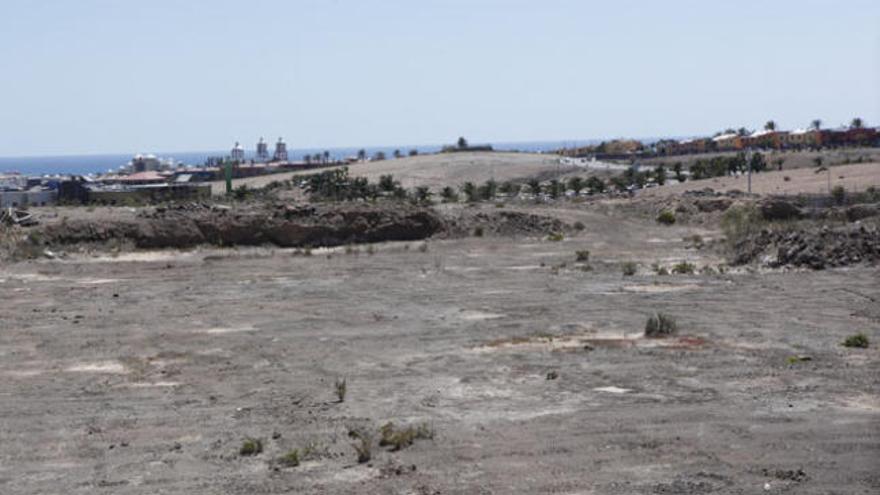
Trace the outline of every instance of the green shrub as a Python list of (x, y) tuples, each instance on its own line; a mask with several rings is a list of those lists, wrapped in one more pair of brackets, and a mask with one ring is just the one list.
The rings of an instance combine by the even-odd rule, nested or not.
[(300, 465), (300, 458), (298, 449), (293, 449), (278, 459), (278, 463), (286, 467), (295, 467)]
[(663, 313), (656, 313), (647, 320), (645, 328), (645, 336), (653, 338), (658, 338), (668, 336), (677, 332), (677, 325), (675, 319), (670, 316)]
[(637, 263), (630, 261), (624, 262), (621, 266), (622, 272), (624, 276), (632, 276), (636, 274), (637, 270)]
[(557, 232), (552, 232), (548, 235), (547, 240), (555, 242), (559, 242), (563, 240), (564, 240), (564, 234)]
[(577, 262), (588, 262), (590, 257), (590, 251), (588, 250), (579, 250), (575, 252)]
[(662, 210), (658, 215), (656, 221), (661, 224), (670, 225), (675, 224), (676, 220), (675, 214), (670, 210)]
[(852, 335), (848, 337), (843, 341), (842, 345), (849, 348), (869, 348), (869, 340), (867, 336), (863, 333), (857, 333), (859, 334)]
[(655, 269), (655, 273), (660, 276), (665, 276), (669, 275), (669, 272), (667, 268), (659, 265), (657, 265), (653, 268)]
[(252, 438), (246, 438), (243, 443), (239, 450), (239, 454), (242, 456), (251, 456), (260, 454), (263, 450), (263, 445), (261, 440)]
[(672, 273), (677, 274), (693, 274), (695, 271), (695, 265), (684, 261), (674, 265), (672, 269)]

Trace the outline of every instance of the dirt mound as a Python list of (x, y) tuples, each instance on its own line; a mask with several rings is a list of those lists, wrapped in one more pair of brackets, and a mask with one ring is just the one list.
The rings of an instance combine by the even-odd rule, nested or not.
[(109, 242), (129, 242), (139, 248), (184, 248), (207, 244), (223, 246), (272, 244), (283, 247), (332, 246), (352, 243), (424, 239), (444, 229), (444, 221), (430, 209), (395, 204), (378, 206), (356, 205), (305, 207), (253, 205), (237, 208), (211, 206), (149, 209), (129, 218), (108, 220), (99, 218), (85, 218), (47, 225), (29, 236), (44, 246), (59, 247), (78, 244), (97, 244)]
[(864, 225), (851, 225), (833, 228), (825, 227), (808, 229), (774, 230), (766, 229), (748, 236), (735, 244), (733, 264), (742, 264), (758, 261), (770, 267), (807, 267), (815, 269), (843, 266), (864, 262), (875, 263), (880, 261), (880, 229), (877, 224)]

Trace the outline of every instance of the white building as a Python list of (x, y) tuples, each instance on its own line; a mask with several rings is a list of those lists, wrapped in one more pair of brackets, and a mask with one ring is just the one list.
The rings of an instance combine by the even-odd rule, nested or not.
[(241, 162), (244, 161), (244, 149), (237, 140), (234, 146), (231, 151), (231, 157), (233, 161), (237, 161)]

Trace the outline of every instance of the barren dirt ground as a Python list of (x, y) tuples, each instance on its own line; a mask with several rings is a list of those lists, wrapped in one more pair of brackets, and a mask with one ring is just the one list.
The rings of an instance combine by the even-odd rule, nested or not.
[[(488, 237), (377, 245), (375, 254), (317, 250), (307, 257), (288, 250), (253, 249), (138, 252), (115, 257), (23, 262), (0, 266), (0, 494), (309, 493), (557, 493), (562, 494), (701, 493), (877, 493), (880, 488), (880, 355), (877, 347), (850, 350), (839, 345), (846, 336), (863, 330), (874, 343), (880, 338), (880, 268), (860, 266), (847, 269), (656, 276), (649, 266), (689, 259), (700, 267), (720, 262), (706, 252), (687, 248), (683, 236), (698, 233), (709, 239), (714, 232), (613, 218), (571, 207), (556, 213), (583, 222), (587, 229), (558, 243), (538, 238)], [(436, 435), (395, 453), (374, 445), (371, 463), (358, 464), (347, 433), (351, 426), (376, 430), (386, 422), (431, 425)], [(658, 341), (641, 338), (646, 319), (655, 310), (678, 318), (679, 336)], [(298, 467), (281, 467), (272, 461), (294, 447), (302, 453), (308, 444), (312, 451)], [(261, 438), (265, 451), (255, 456), (238, 455), (245, 437)], [(333, 380), (347, 377), (347, 399), (337, 403)], [(575, 250), (590, 249), (590, 272), (574, 261)], [(637, 275), (623, 277), (619, 263), (632, 260), (640, 263)], [(810, 361), (788, 362), (795, 355), (810, 356)]]
[[(752, 175), (752, 190), (755, 194), (768, 195), (829, 194), (829, 183), (832, 188), (839, 185), (851, 192), (863, 192), (869, 187), (880, 188), (880, 163), (859, 164), (841, 165), (829, 167), (827, 171), (817, 172), (815, 168), (804, 168), (789, 170), (764, 172)], [(641, 190), (638, 194), (647, 196), (660, 195), (675, 195), (683, 192), (711, 188), (716, 191), (723, 192), (732, 190), (747, 191), (748, 184), (746, 175), (732, 177), (728, 176), (686, 182)]]
[[(447, 185), (458, 187), (466, 181), (481, 183), (493, 178), (499, 182), (512, 179), (517, 179), (554, 171), (576, 170), (576, 167), (560, 167), (557, 156), (527, 153), (508, 153), (504, 152), (478, 153), (445, 153), (353, 164), (348, 166), (351, 175), (365, 177), (374, 182), (382, 175), (390, 174), (402, 182), (403, 187), (427, 186), (437, 191)], [(261, 187), (275, 180), (286, 180), (296, 175), (309, 174), (335, 167), (322, 169), (278, 174), (233, 180), (233, 186), (237, 187), (245, 184), (249, 187)], [(225, 193), (225, 183), (221, 181), (212, 182), (213, 193), (216, 195)]]

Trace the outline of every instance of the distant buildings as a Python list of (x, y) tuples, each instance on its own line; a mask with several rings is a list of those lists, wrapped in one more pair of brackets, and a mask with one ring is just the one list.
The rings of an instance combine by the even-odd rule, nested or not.
[(274, 161), (288, 161), (288, 154), (286, 144), (280, 136), (275, 146), (275, 151), (273, 157)]
[(231, 151), (231, 158), (233, 161), (244, 162), (244, 148), (240, 144), (240, 143), (236, 141), (234, 146)]
[(743, 145), (742, 138), (738, 133), (726, 133), (713, 137), (712, 140), (716, 149), (720, 151), (729, 151), (742, 149)]
[(257, 160), (263, 162), (268, 161), (269, 157), (268, 149), (268, 145), (261, 136), (256, 146), (256, 154)]
[(146, 155), (146, 156), (138, 154), (133, 158), (129, 164), (131, 171), (135, 173), (149, 171), (157, 171), (163, 169), (163, 162), (154, 155), (150, 154)]
[(777, 150), (832, 147), (863, 146), (880, 146), (880, 131), (876, 128), (851, 126), (834, 129), (819, 129), (815, 127), (790, 131), (771, 129), (763, 129), (749, 133), (746, 131), (721, 133), (711, 138), (697, 138), (682, 140), (661, 140), (653, 144), (654, 153), (662, 155), (676, 155), (720, 151), (736, 151), (750, 149), (773, 149)]

